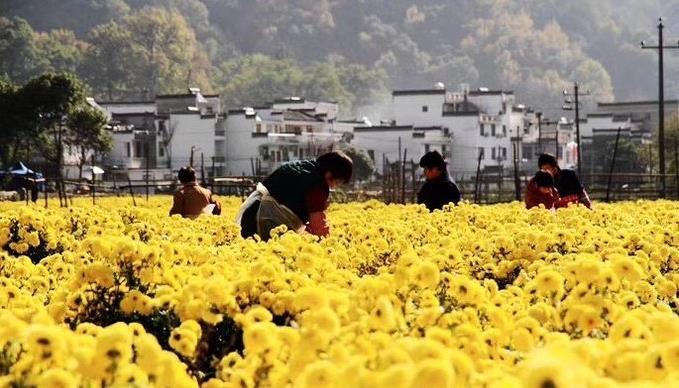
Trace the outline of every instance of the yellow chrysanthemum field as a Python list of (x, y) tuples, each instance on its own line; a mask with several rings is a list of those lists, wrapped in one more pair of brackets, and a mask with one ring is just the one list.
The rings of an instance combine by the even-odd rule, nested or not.
[(69, 209), (0, 203), (0, 386), (17, 387), (390, 387), (538, 387), (679, 386), (679, 203), (670, 201), (597, 204), (594, 211), (573, 207), (553, 212), (537, 209), (526, 211), (520, 203), (480, 207), (468, 204), (431, 214), (419, 206), (386, 205), (376, 202), (331, 205), (329, 216), (333, 231), (327, 240), (287, 232), (266, 243), (242, 239), (233, 221), (240, 199), (224, 199), (224, 215), (190, 220), (166, 216), (171, 199), (157, 196), (147, 204), (132, 208), (128, 199), (101, 199), (96, 207), (79, 200)]

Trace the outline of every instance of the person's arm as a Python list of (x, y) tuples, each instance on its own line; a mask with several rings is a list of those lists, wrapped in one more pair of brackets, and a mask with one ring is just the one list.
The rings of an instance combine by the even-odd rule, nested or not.
[(319, 187), (314, 187), (305, 194), (305, 203), (309, 216), (309, 221), (306, 227), (307, 232), (319, 236), (323, 237), (328, 235), (330, 230), (327, 221), (327, 216), (325, 212), (328, 204), (328, 193), (327, 188)]
[(209, 203), (214, 205), (214, 207), (212, 213), (214, 215), (221, 215), (222, 210), (220, 202), (215, 199), (212, 193), (210, 193), (209, 199)]
[(581, 192), (579, 197), (579, 201), (585, 206), (590, 209), (592, 209), (592, 203), (586, 190), (583, 188)]
[(179, 214), (183, 216), (183, 201), (183, 195), (178, 191), (174, 193), (173, 201), (173, 205), (169, 213), (170, 217), (176, 214)]
[(420, 188), (420, 189), (417, 193), (417, 204), (425, 204), (428, 198), (428, 184), (426, 181)]
[(306, 229), (310, 233), (319, 236), (324, 237), (328, 235), (330, 231), (329, 225), (327, 223), (327, 217), (325, 211), (320, 211), (309, 214), (310, 219)]
[(588, 208), (591, 209), (592, 204), (588, 194), (587, 193), (578, 176), (573, 172), (572, 176), (576, 185), (577, 189), (576, 201), (582, 204)]
[(457, 185), (453, 182), (451, 182), (450, 185), (450, 189), (449, 194), (448, 203), (453, 202), (456, 206), (461, 200), (461, 194)]

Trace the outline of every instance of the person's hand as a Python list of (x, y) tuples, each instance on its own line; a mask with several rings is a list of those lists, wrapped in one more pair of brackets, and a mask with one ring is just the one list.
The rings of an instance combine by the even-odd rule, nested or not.
[(221, 205), (218, 201), (214, 201), (214, 205), (215, 205), (212, 212), (213, 215), (221, 215), (222, 210)]

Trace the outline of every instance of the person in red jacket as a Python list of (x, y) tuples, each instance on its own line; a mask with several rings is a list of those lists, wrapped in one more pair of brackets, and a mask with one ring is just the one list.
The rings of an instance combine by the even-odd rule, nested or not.
[(533, 178), (529, 181), (524, 198), (526, 208), (529, 209), (542, 205), (547, 209), (551, 209), (555, 207), (559, 200), (559, 196), (554, 184), (554, 179), (550, 173), (541, 170), (537, 172)]

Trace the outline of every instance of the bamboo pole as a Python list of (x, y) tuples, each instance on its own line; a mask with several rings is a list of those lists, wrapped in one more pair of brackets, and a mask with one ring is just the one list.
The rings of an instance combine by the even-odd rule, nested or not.
[(608, 177), (606, 193), (606, 202), (610, 202), (610, 194), (612, 182), (612, 178), (615, 165), (618, 146), (622, 127), (619, 127), (617, 131), (615, 143), (609, 172)]

